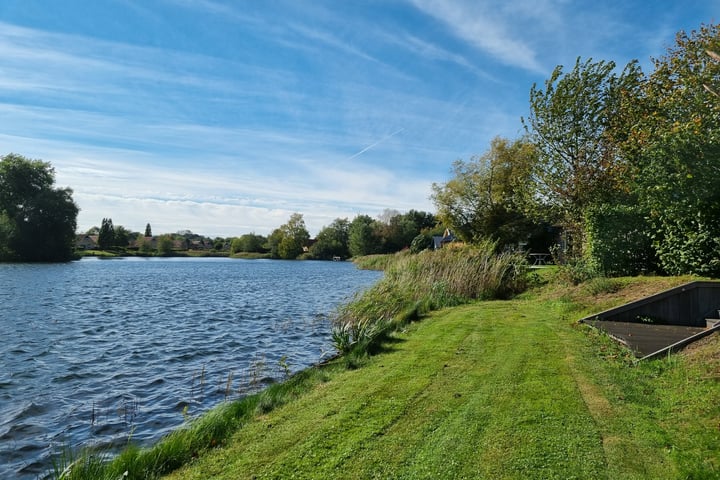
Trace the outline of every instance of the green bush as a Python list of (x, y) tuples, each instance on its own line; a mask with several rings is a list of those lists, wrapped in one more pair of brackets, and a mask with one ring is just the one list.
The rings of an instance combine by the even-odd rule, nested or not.
[(595, 265), (590, 261), (584, 258), (571, 258), (559, 267), (557, 275), (559, 280), (576, 285), (587, 281), (597, 277), (600, 275)]
[(663, 218), (656, 221), (658, 233), (655, 237), (654, 242), (663, 270), (672, 275), (680, 275), (688, 273), (713, 277), (720, 276), (720, 217), (720, 208), (716, 205), (708, 205), (704, 207), (698, 206), (697, 212), (683, 217), (679, 215), (675, 218)]
[(651, 229), (646, 220), (644, 214), (639, 207), (616, 204), (603, 204), (590, 209), (586, 214), (585, 221), (585, 247), (586, 257), (590, 267), (598, 273), (607, 276), (633, 276), (646, 271), (655, 270), (655, 259), (650, 236)]
[(410, 251), (415, 254), (419, 253), (422, 251), (429, 249), (433, 247), (433, 238), (431, 234), (427, 233), (419, 233), (412, 241), (410, 247)]

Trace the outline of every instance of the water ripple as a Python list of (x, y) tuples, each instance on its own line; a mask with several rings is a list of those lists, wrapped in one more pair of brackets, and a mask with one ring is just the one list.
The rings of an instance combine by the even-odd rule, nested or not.
[(330, 348), (329, 315), (337, 305), (379, 278), (378, 272), (359, 271), (344, 262), (287, 262), (214, 259), (128, 259), (109, 262), (91, 258), (68, 264), (48, 265), (0, 265), (0, 290), (4, 307), (0, 313), (0, 327), (11, 341), (0, 342), (0, 450), (0, 478), (34, 479), (47, 473), (53, 456), (66, 447), (99, 446), (111, 452), (126, 444), (129, 436), (142, 444), (155, 441), (184, 422), (186, 414), (194, 416), (227, 399), (250, 393), (283, 377), (282, 357), (294, 372), (318, 361)]

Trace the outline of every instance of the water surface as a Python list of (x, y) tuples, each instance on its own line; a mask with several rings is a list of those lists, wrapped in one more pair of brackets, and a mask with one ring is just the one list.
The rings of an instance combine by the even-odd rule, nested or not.
[(345, 262), (301, 262), (207, 258), (131, 258), (105, 260), (90, 258), (67, 264), (0, 264), (0, 467), (0, 478), (35, 478), (51, 468), (51, 456), (62, 448), (94, 445), (112, 449), (127, 442), (128, 436), (146, 445), (182, 424), (186, 415), (196, 415), (229, 398), (235, 398), (310, 365), (333, 353), (328, 316), (337, 306), (381, 277), (379, 272), (362, 271)]

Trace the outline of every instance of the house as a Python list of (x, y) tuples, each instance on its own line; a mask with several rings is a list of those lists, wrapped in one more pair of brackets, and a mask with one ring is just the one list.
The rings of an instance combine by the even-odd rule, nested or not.
[(80, 234), (76, 236), (76, 240), (75, 245), (77, 250), (93, 250), (98, 248), (98, 235), (92, 235)]
[(438, 235), (433, 236), (433, 246), (435, 250), (442, 248), (444, 246), (457, 240), (453, 233), (447, 228), (446, 228), (442, 236)]

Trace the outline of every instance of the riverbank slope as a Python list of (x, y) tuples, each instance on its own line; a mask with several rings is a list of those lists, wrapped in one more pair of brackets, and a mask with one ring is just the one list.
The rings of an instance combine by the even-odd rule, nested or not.
[(720, 339), (715, 336), (679, 355), (634, 366), (630, 356), (606, 338), (575, 322), (582, 316), (662, 290), (688, 279), (626, 279), (609, 285), (537, 289), (514, 300), (484, 302), (438, 311), (391, 337), (380, 354), (372, 356), (359, 369), (349, 370), (340, 362), (326, 367), (321, 381), (294, 400), (256, 418), (241, 428), (223, 447), (203, 453), (192, 464), (168, 476), (173, 479), (302, 478), (659, 478), (718, 478), (720, 470)]

